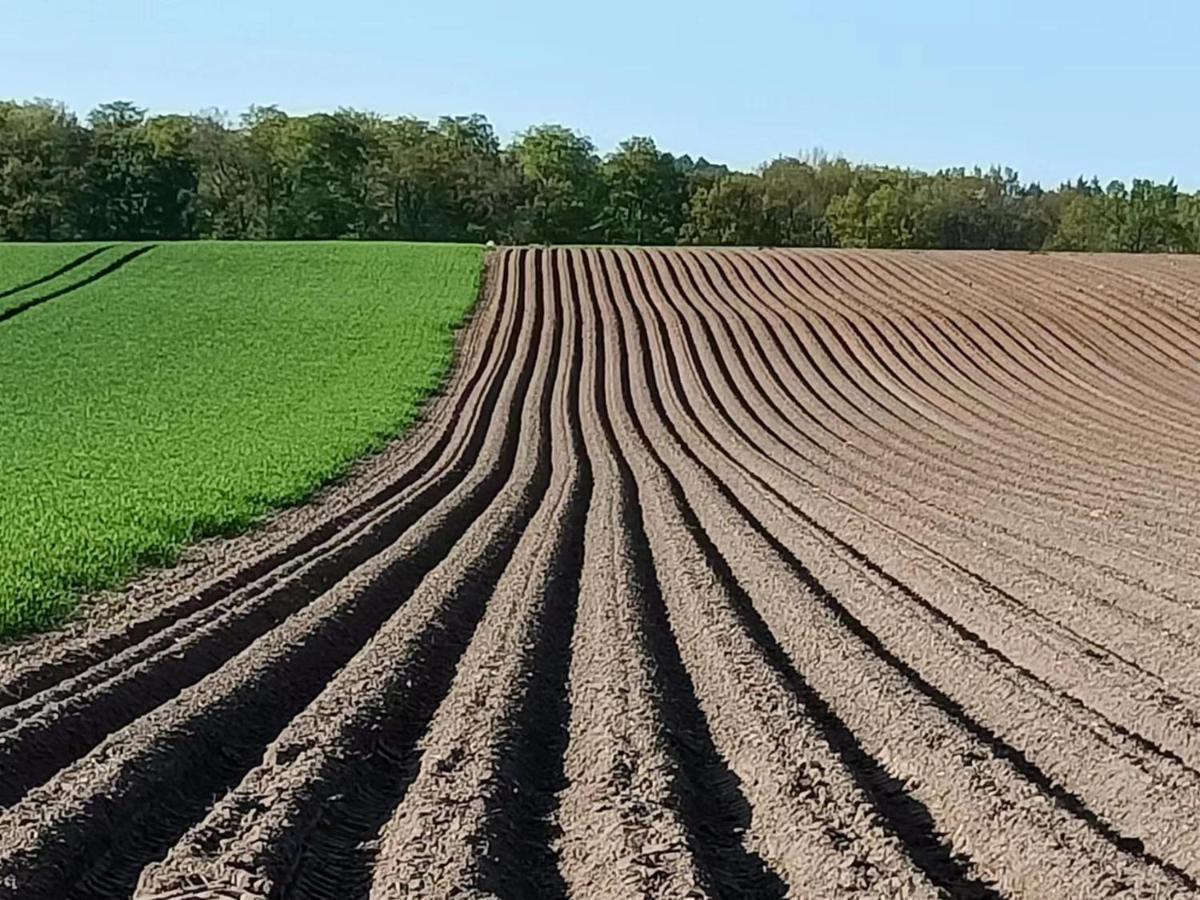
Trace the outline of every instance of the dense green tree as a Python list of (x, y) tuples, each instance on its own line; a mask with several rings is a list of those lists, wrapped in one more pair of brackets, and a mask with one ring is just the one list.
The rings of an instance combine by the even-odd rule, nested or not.
[(223, 115), (216, 111), (194, 116), (191, 134), (190, 152), (199, 170), (196, 204), (196, 231), (201, 235), (222, 239), (249, 238), (254, 232), (257, 204), (252, 175), (252, 164), (246, 132), (229, 126)]
[(480, 115), (441, 118), (436, 128), (441, 175), (448, 187), (449, 202), (447, 210), (449, 231), (458, 240), (510, 239), (514, 230), (515, 212), (520, 202), (519, 175), (511, 160), (501, 154), (499, 141), (487, 119)]
[(1177, 216), (1179, 240), (1179, 251), (1187, 253), (1200, 253), (1200, 193), (1190, 195), (1180, 195), (1178, 199)]
[(47, 101), (29, 103), (0, 102), (0, 238), (7, 240), (67, 240), (88, 236), (83, 220), (85, 175), (84, 169), (89, 153), (90, 135), (62, 105)]
[(709, 185), (696, 188), (692, 193), (687, 220), (683, 229), (683, 240), (687, 243), (701, 245), (758, 245), (764, 243), (764, 192), (761, 178), (757, 175), (737, 174), (712, 180)]
[(686, 175), (670, 154), (659, 150), (651, 138), (633, 137), (620, 144), (617, 150), (606, 158), (601, 168), (601, 178), (606, 196), (600, 219), (605, 239), (613, 243), (662, 245), (674, 243), (682, 230), (686, 197)]
[(1067, 199), (1063, 207), (1058, 225), (1050, 245), (1052, 250), (1103, 251), (1113, 249), (1115, 242), (1114, 228), (1109, 216), (1110, 200), (1103, 194), (1073, 193)]
[(294, 233), (290, 208), (295, 184), (297, 125), (286, 113), (274, 106), (253, 106), (242, 116), (241, 124), (248, 163), (247, 172), (252, 191), (253, 201), (247, 237), (258, 238), (292, 237)]
[(397, 239), (420, 240), (429, 238), (434, 216), (433, 211), (443, 206), (448, 188), (438, 176), (433, 143), (435, 136), (428, 122), (410, 117), (403, 117), (395, 120), (377, 122), (368, 169), (372, 201), (379, 210), (379, 236)]
[(864, 170), (856, 173), (848, 191), (830, 202), (827, 214), (828, 223), (837, 244), (844, 247), (912, 247), (920, 229), (915, 181), (910, 173), (899, 170)]
[(370, 118), (350, 110), (341, 110), (333, 114), (317, 114), (295, 121), (287, 133), (293, 140), (285, 144), (288, 176), (291, 180), (287, 221), (291, 238), (339, 238), (365, 235), (373, 224), (372, 208), (367, 204), (368, 188), (367, 176), (371, 125)]
[(835, 242), (827, 216), (831, 201), (849, 191), (855, 172), (845, 159), (829, 159), (817, 151), (803, 159), (790, 157), (776, 159), (762, 169), (765, 226), (762, 238), (762, 243), (783, 246), (832, 246)]
[(102, 239), (176, 239), (191, 236), (199, 173), (188, 152), (192, 123), (183, 117), (162, 117), (147, 121), (145, 111), (128, 102), (121, 101), (102, 105), (90, 114), (91, 146), (85, 169), (85, 188), (88, 206), (88, 231), (91, 236)]
[(1179, 249), (1181, 232), (1176, 215), (1178, 200), (1178, 191), (1174, 181), (1163, 184), (1156, 184), (1148, 180), (1134, 179), (1128, 194), (1128, 200), (1122, 209), (1119, 249), (1130, 252), (1160, 252)]
[(544, 125), (521, 132), (507, 150), (523, 183), (523, 197), (517, 216), (519, 235), (531, 242), (573, 243), (593, 239), (602, 215), (601, 200), (600, 159), (590, 139), (562, 126)]

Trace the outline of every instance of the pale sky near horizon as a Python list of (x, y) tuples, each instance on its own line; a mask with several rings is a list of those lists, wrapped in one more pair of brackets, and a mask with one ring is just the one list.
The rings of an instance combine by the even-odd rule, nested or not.
[(303, 0), (6, 0), (0, 3), (0, 98), (61, 100), (81, 115), (106, 100), (128, 99), (155, 112), (187, 112), (216, 107), (236, 114), (255, 103), (303, 113), (343, 106), (424, 117), (482, 112), (505, 139), (528, 125), (556, 121), (584, 132), (605, 152), (632, 134), (649, 134), (665, 149), (745, 168), (818, 146), (860, 161), (920, 167), (1003, 164), (1048, 187), (1075, 176), (1175, 178), (1186, 189), (1200, 188), (1200, 4), (1192, 2), (1119, 3), (1106, 0), (887, 3), (882, 0), (830, 3), (749, 0), (739, 3), (614, 0), (596, 4), (533, 0), (487, 3), (477, 0), (421, 4), (367, 0), (334, 4)]

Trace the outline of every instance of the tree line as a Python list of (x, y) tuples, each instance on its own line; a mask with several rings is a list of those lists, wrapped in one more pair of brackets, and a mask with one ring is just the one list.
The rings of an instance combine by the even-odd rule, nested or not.
[(223, 239), (358, 239), (522, 243), (605, 243), (1184, 252), (1200, 252), (1200, 193), (1181, 192), (1173, 182), (1075, 180), (1050, 189), (1022, 181), (1012, 169), (946, 169), (936, 172), (854, 163), (819, 153), (774, 159), (750, 173), (663, 151), (649, 137), (632, 137), (605, 155), (575, 130), (557, 125), (533, 126), (503, 146), (485, 117), (393, 118), (351, 109), (294, 117), (274, 106), (253, 107), (234, 121), (217, 112), (155, 116), (127, 101), (101, 105), (82, 120), (58, 102), (0, 101), (0, 239), (13, 241)]

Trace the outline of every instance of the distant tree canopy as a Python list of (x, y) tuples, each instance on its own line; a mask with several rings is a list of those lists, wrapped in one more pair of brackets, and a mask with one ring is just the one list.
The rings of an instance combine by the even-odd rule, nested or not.
[(858, 164), (816, 153), (800, 158), (778, 158), (748, 173), (664, 152), (648, 137), (631, 137), (605, 156), (586, 137), (561, 125), (537, 125), (504, 146), (483, 116), (445, 117), (433, 122), (410, 117), (390, 118), (351, 109), (294, 117), (273, 106), (251, 108), (234, 122), (218, 112), (153, 116), (128, 101), (103, 104), (81, 121), (61, 104), (40, 100), (32, 102), (0, 101), (0, 239), (26, 241), (219, 238), (224, 239), (380, 239), (384, 240), (877, 247), (1035, 249), (1143, 252), (1200, 252), (1200, 193), (1184, 194), (1174, 183), (1074, 181), (1046, 191), (1008, 169), (923, 171)]

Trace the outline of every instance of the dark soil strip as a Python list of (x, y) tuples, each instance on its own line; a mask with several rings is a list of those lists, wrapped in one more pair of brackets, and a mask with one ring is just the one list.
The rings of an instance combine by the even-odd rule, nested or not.
[[(970, 874), (970, 861), (941, 840), (929, 810), (863, 748), (851, 730), (798, 673), (719, 552), (694, 514), (678, 479), (652, 445), (636, 407), (630, 402), (634, 424), (644, 445), (665, 476), (674, 499), (695, 542), (736, 604), (736, 611), (747, 631), (764, 650), (769, 661), (799, 700), (831, 748), (837, 754), (860, 789), (866, 793), (915, 866), (951, 897), (987, 900), (999, 900), (1002, 896)], [(646, 335), (647, 324), (637, 301), (648, 296), (645, 291), (631, 292), (623, 266), (620, 270), (626, 295), (636, 299), (630, 304), (638, 320), (639, 353), (656, 414), (679, 447), (701, 468), (728, 498), (732, 494), (706, 465), (691, 452), (666, 413), (651, 362), (651, 352)], [(629, 398), (628, 368), (621, 369), (622, 389)], [(753, 526), (758, 524), (752, 517), (746, 516)]]
[[(340, 799), (327, 804), (320, 819), (314, 824), (286, 894), (293, 898), (364, 900), (369, 895), (379, 836), (420, 770), (421, 754), (417, 745), (453, 682), (459, 660), (465, 651), (502, 574), (549, 485), (551, 476), (550, 424), (552, 391), (544, 390), (539, 411), (543, 435), (531, 484), (524, 495), (529, 499), (518, 520), (494, 544), (474, 578), (462, 586), (452, 605), (463, 607), (454, 614), (448, 643), (444, 638), (423, 657), (429, 660), (420, 680), (395, 692), (393, 708), (371, 729), (378, 745), (346, 774), (347, 793)], [(504, 468), (510, 473), (515, 463), (520, 414), (524, 405), (529, 379), (520, 384), (509, 413), (512, 421), (511, 453), (505, 448)], [(539, 343), (544, 306), (539, 293), (536, 304), (538, 326), (531, 339), (528, 361), (534, 360)], [(545, 383), (554, 384), (557, 356), (549, 368)], [(554, 345), (563, 321), (558, 317)], [(559, 654), (569, 661), (569, 646)]]
[(462, 583), (447, 604), (452, 610), (444, 627), (428, 630), (420, 657), (426, 661), (412, 682), (400, 685), (387, 697), (388, 706), (382, 715), (371, 720), (368, 728), (353, 735), (344, 751), (359, 758), (339, 778), (343, 788), (324, 804), (320, 817), (307, 829), (307, 839), (285, 892), (289, 898), (364, 900), (369, 895), (378, 837), (420, 769), (421, 756), (418, 743), (450, 687), (459, 663), (486, 609), (486, 605), (534, 510), (531, 503), (519, 522), (491, 548), (471, 578)]
[[(643, 598), (643, 631), (653, 658), (657, 662), (656, 679), (658, 711), (666, 725), (673, 755), (680, 761), (680, 771), (672, 786), (691, 849), (718, 896), (728, 898), (745, 897), (784, 898), (789, 887), (758, 855), (748, 849), (742, 839), (750, 824), (750, 806), (740, 788), (740, 781), (716, 748), (692, 680), (684, 665), (668, 616), (644, 523), (636, 477), (619, 448), (605, 396), (605, 358), (602, 328), (593, 328), (596, 359), (595, 403), (600, 426), (613, 453), (626, 499), (622, 526), (628, 529)], [(587, 281), (586, 295), (594, 304), (598, 296), (593, 273), (585, 258), (581, 257)], [(626, 365), (619, 366), (626, 404), (633, 410)]]
[[(487, 833), (494, 852), (481, 859), (481, 887), (500, 896), (538, 898), (565, 897), (568, 889), (559, 871), (553, 845), (559, 834), (553, 819), (558, 793), (568, 786), (564, 771), (571, 713), (568, 682), (572, 641), (577, 615), (586, 519), (593, 488), (592, 468), (583, 439), (578, 402), (582, 365), (582, 328), (576, 316), (568, 367), (568, 428), (571, 442), (559, 452), (577, 457), (577, 475), (567, 501), (566, 524), (553, 551), (553, 571), (546, 590), (545, 609), (531, 663), (531, 680), (513, 728), (517, 747), (505, 760), (506, 781), (523, 786), (521, 794), (511, 798), (493, 798), (487, 812)], [(543, 297), (548, 286), (558, 308), (554, 346), (559, 346), (566, 311), (560, 294), (556, 251), (540, 251), (538, 290)], [(557, 354), (547, 374), (547, 384), (555, 385), (564, 352)], [(552, 434), (548, 405), (542, 417), (542, 433)]]
[(39, 297), (32, 299), (0, 313), (0, 323), (7, 321), (22, 313), (94, 283), (123, 267), (128, 263), (152, 250), (157, 245), (148, 245), (134, 249), (91, 275), (83, 279)]

